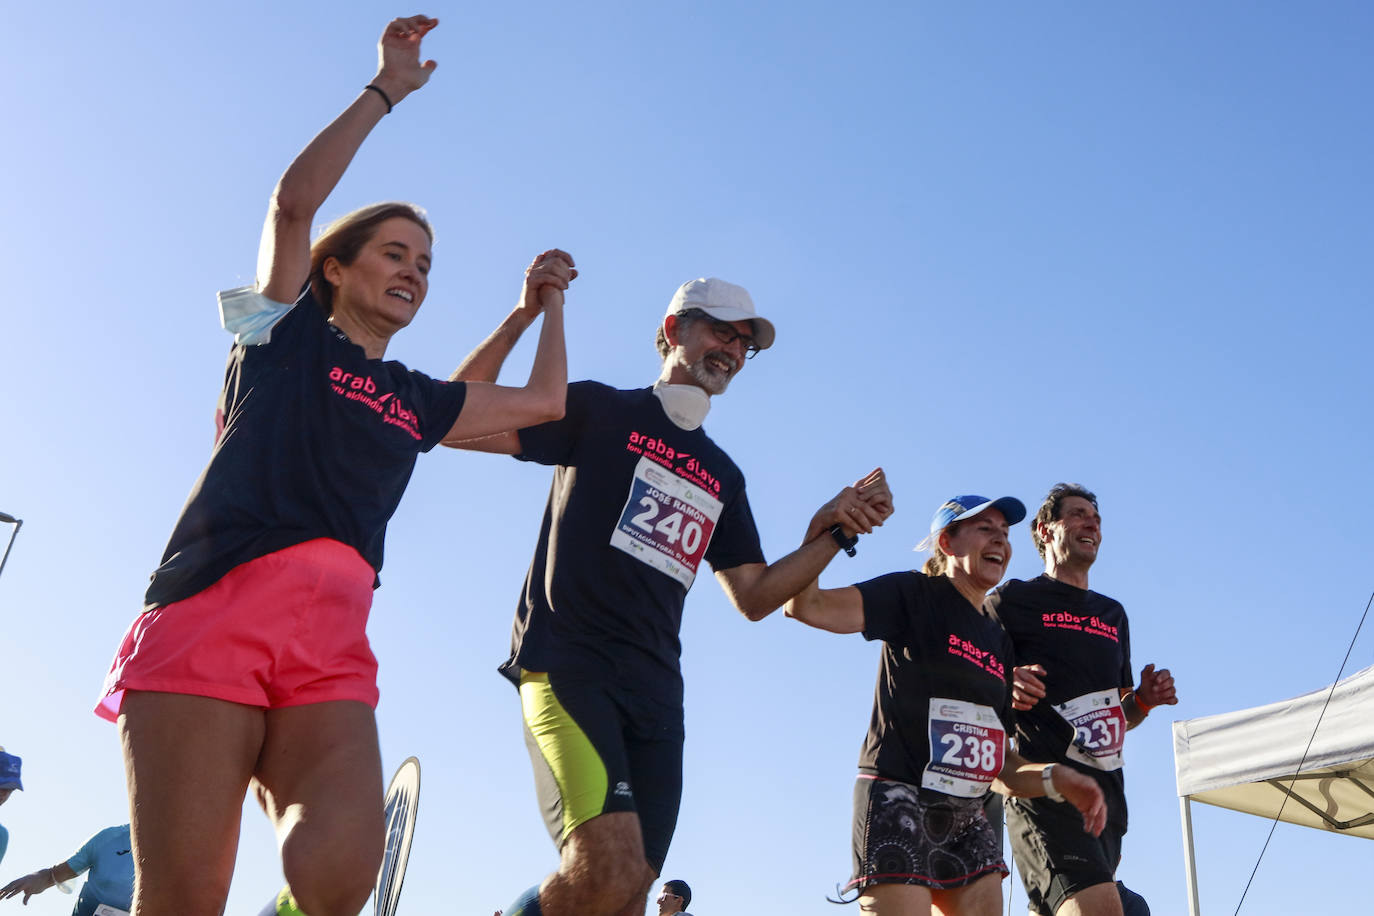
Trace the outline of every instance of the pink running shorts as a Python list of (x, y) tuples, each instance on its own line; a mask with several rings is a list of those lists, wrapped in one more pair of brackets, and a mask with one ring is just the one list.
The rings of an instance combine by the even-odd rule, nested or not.
[(186, 599), (140, 614), (126, 633), (105, 680), (96, 714), (113, 722), (117, 718), (125, 690), (165, 692), (203, 696), (251, 706), (276, 708), (339, 700), (357, 700), (375, 708), (379, 697), (376, 681), (377, 665), (365, 632), (372, 599), (374, 570), (354, 549), (332, 539), (316, 539), (279, 550), (237, 566), (210, 587)]

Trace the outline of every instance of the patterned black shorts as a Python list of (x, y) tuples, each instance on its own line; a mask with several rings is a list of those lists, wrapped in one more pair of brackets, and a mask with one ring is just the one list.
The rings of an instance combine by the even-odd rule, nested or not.
[(982, 798), (965, 799), (946, 795), (894, 780), (862, 775), (857, 779), (855, 788), (853, 848), (855, 874), (845, 890), (859, 889), (876, 884), (906, 884), (938, 889), (963, 887), (989, 873), (1008, 874), (998, 837), (984, 814)]

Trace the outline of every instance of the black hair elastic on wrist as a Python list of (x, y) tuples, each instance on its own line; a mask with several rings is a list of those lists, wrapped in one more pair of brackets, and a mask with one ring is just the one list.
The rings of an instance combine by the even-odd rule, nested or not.
[(370, 90), (376, 92), (383, 100), (387, 107), (387, 113), (390, 114), (393, 109), (393, 104), (387, 93), (377, 86), (373, 84), (369, 84), (365, 86), (365, 90)]
[(855, 557), (857, 552), (856, 548), (858, 541), (858, 536), (854, 535), (846, 537), (841, 526), (837, 524), (831, 526), (828, 530), (837, 545), (842, 548), (849, 557)]

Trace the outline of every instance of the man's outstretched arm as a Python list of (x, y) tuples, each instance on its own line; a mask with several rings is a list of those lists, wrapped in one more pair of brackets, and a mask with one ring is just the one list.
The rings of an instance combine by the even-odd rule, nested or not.
[(753, 563), (716, 571), (716, 577), (735, 606), (751, 620), (761, 620), (815, 581), (840, 548), (828, 531), (838, 525), (846, 536), (871, 533), (874, 528), (882, 525), (893, 512), (892, 498), (883, 472), (879, 467), (854, 485), (845, 488), (816, 512), (808, 527), (802, 546), (771, 564)]

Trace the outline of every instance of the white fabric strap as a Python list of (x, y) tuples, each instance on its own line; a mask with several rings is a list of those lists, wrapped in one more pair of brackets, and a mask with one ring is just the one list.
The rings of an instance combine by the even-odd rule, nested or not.
[(672, 422), (680, 428), (689, 431), (696, 430), (702, 425), (711, 405), (710, 396), (699, 386), (684, 384), (672, 384), (660, 381), (653, 386), (652, 392), (660, 401), (666, 414)]
[(1041, 777), (1045, 795), (1052, 801), (1061, 802), (1065, 801), (1064, 795), (1054, 786), (1052, 776), (1056, 764), (1051, 763), (1043, 768), (1041, 772)]

